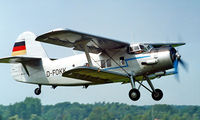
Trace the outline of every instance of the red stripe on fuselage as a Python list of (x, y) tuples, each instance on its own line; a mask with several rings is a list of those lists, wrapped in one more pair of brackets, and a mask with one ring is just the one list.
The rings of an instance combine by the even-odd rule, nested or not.
[(13, 48), (13, 52), (17, 51), (24, 50), (26, 49), (25, 45), (23, 46), (18, 46)]

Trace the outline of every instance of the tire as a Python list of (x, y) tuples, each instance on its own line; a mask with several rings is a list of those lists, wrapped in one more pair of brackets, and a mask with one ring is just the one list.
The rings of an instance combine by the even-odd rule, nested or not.
[(41, 91), (41, 89), (40, 88), (36, 88), (34, 92), (36, 95), (40, 95)]
[(133, 88), (133, 90), (132, 88), (129, 92), (129, 98), (134, 101), (137, 101), (140, 97), (140, 93), (138, 89)]
[(163, 96), (163, 92), (159, 89), (155, 89), (154, 93), (153, 91), (152, 94), (152, 98), (156, 101), (157, 101), (161, 100)]

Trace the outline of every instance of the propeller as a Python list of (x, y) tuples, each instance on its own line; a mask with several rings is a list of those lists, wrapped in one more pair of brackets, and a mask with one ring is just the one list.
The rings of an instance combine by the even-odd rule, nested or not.
[[(180, 63), (182, 67), (183, 67), (185, 71), (188, 71), (188, 67), (187, 63), (183, 60), (181, 59), (181, 55), (177, 52), (179, 51), (174, 48), (175, 47), (170, 46), (171, 48), (170, 53), (171, 51), (171, 56), (173, 63), (174, 71), (176, 80), (179, 82), (179, 68), (178, 70), (179, 63)], [(179, 34), (178, 37), (178, 41), (182, 41), (182, 38)]]
[(183, 68), (187, 71), (188, 71), (187, 63), (185, 62), (181, 59), (181, 55), (176, 51), (177, 52), (173, 52), (175, 53), (174, 58), (173, 66), (174, 68), (175, 77), (179, 82), (179, 72), (178, 68), (179, 62)]

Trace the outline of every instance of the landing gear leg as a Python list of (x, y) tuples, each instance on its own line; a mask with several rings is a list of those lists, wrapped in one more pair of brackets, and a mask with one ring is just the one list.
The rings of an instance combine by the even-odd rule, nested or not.
[(132, 75), (131, 74), (130, 79), (132, 88), (129, 92), (129, 98), (134, 101), (137, 101), (140, 97), (140, 93), (138, 89), (136, 89), (135, 85), (135, 81)]
[(39, 87), (35, 89), (34, 93), (37, 95), (40, 95), (41, 91), (41, 85), (40, 84), (38, 85)]
[(152, 93), (152, 98), (157, 101), (161, 100), (163, 96), (163, 92), (159, 89), (155, 89), (152, 83), (148, 77), (147, 78), (146, 77), (147, 81), (153, 92)]

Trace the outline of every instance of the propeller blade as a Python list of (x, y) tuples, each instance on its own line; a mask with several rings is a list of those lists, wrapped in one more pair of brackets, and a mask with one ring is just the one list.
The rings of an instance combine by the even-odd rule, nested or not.
[(175, 59), (174, 63), (173, 67), (174, 65), (174, 71), (175, 69), (174, 73), (177, 74), (178, 72), (178, 61), (179, 60)]
[(181, 58), (179, 61), (180, 63), (186, 71), (188, 71), (188, 67), (186, 62), (184, 62)]
[(178, 67), (178, 61), (179, 63), (178, 59), (175, 59), (174, 63), (173, 67), (174, 65), (174, 71), (176, 80), (179, 82)]

